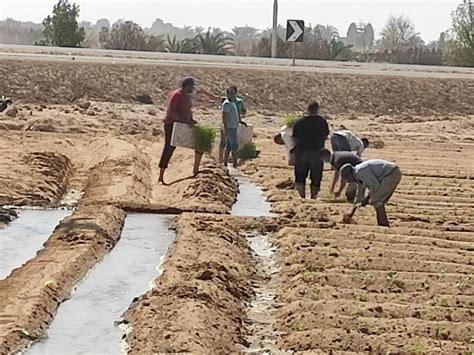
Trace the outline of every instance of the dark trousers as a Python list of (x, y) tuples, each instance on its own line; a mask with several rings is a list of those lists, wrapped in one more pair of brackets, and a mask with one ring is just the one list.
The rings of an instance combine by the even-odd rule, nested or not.
[(340, 151), (346, 151), (350, 152), (351, 151), (351, 147), (347, 139), (343, 136), (337, 134), (333, 134), (331, 138), (331, 143), (333, 151), (333, 152)]
[(323, 169), (324, 165), (322, 160), (318, 156), (316, 151), (310, 150), (305, 150), (303, 151), (295, 151), (295, 163), (294, 167), (295, 177), (295, 182), (298, 184), (305, 184), (306, 180), (309, 174), (311, 182), (311, 186), (317, 187), (319, 190), (323, 174)]
[(167, 169), (165, 168), (167, 168), (171, 158), (176, 148), (177, 147), (171, 146), (171, 140), (173, 128), (173, 127), (172, 123), (171, 125), (165, 125), (164, 127), (165, 139), (165, 143), (162, 154), (159, 164), (159, 168)]

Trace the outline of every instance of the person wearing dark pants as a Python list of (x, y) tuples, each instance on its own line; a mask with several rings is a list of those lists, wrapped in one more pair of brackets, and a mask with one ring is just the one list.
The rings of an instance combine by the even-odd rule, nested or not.
[[(182, 83), (181, 88), (174, 91), (169, 95), (167, 114), (164, 123), (165, 143), (159, 165), (160, 170), (158, 182), (167, 185), (164, 181), (164, 175), (165, 171), (168, 167), (171, 158), (176, 148), (171, 145), (171, 140), (174, 122), (179, 122), (191, 125), (195, 125), (197, 122), (193, 119), (192, 108), (192, 95), (195, 86), (195, 82), (193, 78), (185, 78)], [(193, 171), (193, 175), (196, 176), (199, 170), (199, 166), (202, 158), (203, 152), (195, 151), (195, 158)]]
[(337, 130), (332, 133), (330, 138), (332, 147), (334, 152), (340, 151), (355, 152), (360, 158), (364, 150), (369, 147), (369, 140), (366, 138), (360, 138), (352, 132), (348, 130)]
[(293, 137), (295, 145), (291, 153), (294, 153), (295, 163), (294, 169), (295, 175), (295, 187), (302, 199), (306, 197), (306, 180), (309, 176), (311, 183), (310, 187), (311, 193), (311, 198), (315, 199), (320, 191), (320, 187), (323, 174), (323, 161), (319, 158), (318, 153), (324, 146), (326, 140), (329, 134), (329, 128), (326, 120), (319, 115), (319, 103), (316, 101), (311, 101), (308, 105), (305, 115), (296, 122), (293, 128)]

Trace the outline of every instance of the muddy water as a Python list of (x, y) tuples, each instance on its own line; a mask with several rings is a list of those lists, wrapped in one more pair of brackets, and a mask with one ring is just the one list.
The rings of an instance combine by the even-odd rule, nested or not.
[[(273, 314), (276, 296), (273, 285), (270, 283), (271, 275), (278, 271), (274, 257), (275, 248), (270, 243), (268, 234), (248, 233), (245, 235), (249, 245), (252, 250), (260, 272), (260, 280), (254, 283), (255, 298), (251, 303), (247, 311), (248, 334), (247, 339), (248, 346), (241, 351), (250, 354), (277, 353), (280, 351), (275, 347), (276, 339), (276, 335), (272, 328), (275, 321)], [(230, 213), (235, 216), (258, 217), (271, 217), (276, 215), (271, 213), (271, 204), (267, 201), (262, 189), (252, 182), (250, 178), (241, 174), (236, 170), (230, 170), (231, 175), (239, 181), (239, 194), (236, 201)]]
[(115, 325), (121, 318), (122, 313), (127, 309), (134, 297), (139, 296), (149, 290), (151, 281), (159, 274), (158, 267), (175, 236), (169, 229), (174, 217), (146, 214), (129, 214), (126, 219), (121, 238), (117, 245), (77, 288), (71, 299), (62, 304), (48, 332), (48, 339), (34, 345), (27, 354), (121, 354), (121, 348), (120, 343), (123, 331)]
[(239, 192), (236, 203), (234, 205), (231, 211), (231, 215), (235, 216), (256, 217), (269, 217), (274, 216), (271, 212), (271, 204), (267, 201), (262, 189), (252, 182), (250, 178), (240, 173), (236, 170), (230, 168), (230, 174), (239, 182)]
[(71, 214), (71, 211), (63, 210), (30, 210), (24, 209), (19, 212), (19, 218), (13, 221), (5, 228), (0, 230), (0, 279), (7, 277), (13, 269), (19, 267), (24, 263), (35, 256), (38, 250), (42, 249), (43, 244), (52, 233), (54, 229), (62, 219)]

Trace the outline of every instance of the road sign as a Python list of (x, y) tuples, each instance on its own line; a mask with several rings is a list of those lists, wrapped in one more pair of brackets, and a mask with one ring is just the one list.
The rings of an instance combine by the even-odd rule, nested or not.
[(289, 42), (303, 42), (304, 32), (305, 25), (303, 20), (288, 20), (287, 23), (286, 41)]

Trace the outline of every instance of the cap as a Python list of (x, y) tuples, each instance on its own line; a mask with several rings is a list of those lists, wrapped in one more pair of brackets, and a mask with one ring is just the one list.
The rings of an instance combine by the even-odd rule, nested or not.
[(349, 174), (353, 172), (353, 167), (350, 163), (346, 163), (348, 164), (343, 165), (340, 169), (341, 176), (345, 179), (347, 178)]
[(188, 86), (191, 85), (195, 85), (195, 81), (192, 77), (189, 77), (185, 78), (182, 82), (182, 87)]

